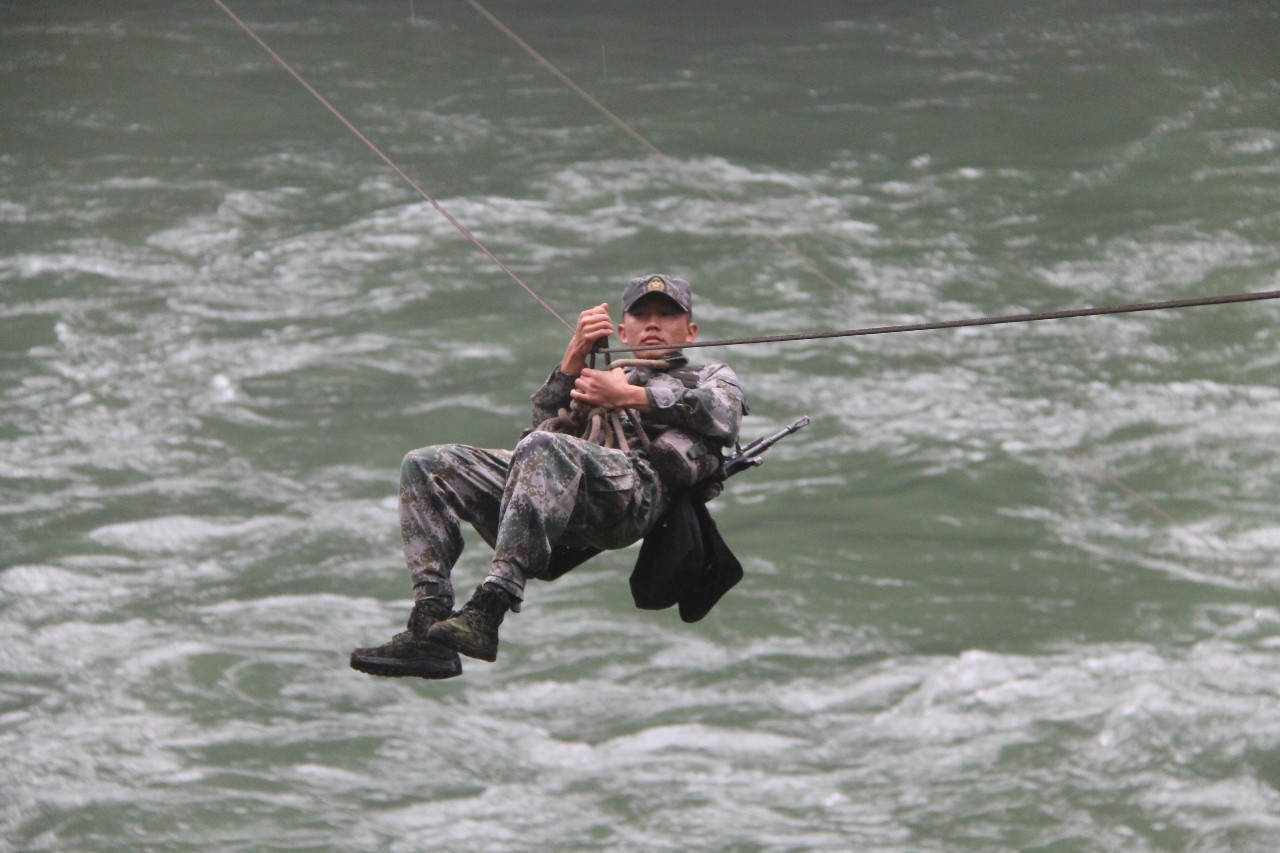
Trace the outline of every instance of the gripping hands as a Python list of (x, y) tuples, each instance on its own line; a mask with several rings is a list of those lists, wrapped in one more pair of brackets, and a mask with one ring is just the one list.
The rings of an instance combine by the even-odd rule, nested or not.
[(604, 303), (584, 311), (579, 316), (575, 330), (560, 364), (560, 371), (576, 380), (570, 395), (572, 399), (588, 406), (599, 406), (610, 409), (633, 408), (643, 414), (649, 410), (648, 396), (645, 389), (628, 383), (625, 373), (621, 370), (596, 370), (586, 366), (592, 350), (612, 334), (615, 328), (608, 313), (608, 304)]

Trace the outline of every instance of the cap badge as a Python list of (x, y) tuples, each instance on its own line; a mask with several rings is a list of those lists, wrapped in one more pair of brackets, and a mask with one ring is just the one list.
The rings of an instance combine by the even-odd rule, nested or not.
[(647, 290), (653, 292), (658, 291), (665, 292), (666, 288), (665, 282), (658, 276), (654, 276), (647, 281)]

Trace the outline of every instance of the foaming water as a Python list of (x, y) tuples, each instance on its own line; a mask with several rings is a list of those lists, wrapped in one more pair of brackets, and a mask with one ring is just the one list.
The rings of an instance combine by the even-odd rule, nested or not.
[[(701, 351), (698, 358), (730, 360), (748, 385), (747, 439), (807, 414), (815, 421), (730, 485), (713, 509), (747, 576), (702, 623), (634, 609), (625, 583), (636, 549), (605, 555), (552, 584), (534, 584), (523, 612), (504, 623), (501, 657), (446, 682), (373, 680), (347, 668), (348, 650), (401, 631), (409, 608), (394, 495), (403, 452), (444, 440), (509, 447), (526, 419), (527, 398), (563, 350), (565, 332), (215, 9), (65, 4), (0, 13), (0, 105), (13, 142), (1, 156), (0, 485), (7, 550), (0, 573), (0, 849), (658, 849), (1271, 849), (1280, 812), (1280, 720), (1274, 711), (1277, 635), (1276, 308), (1266, 303), (1163, 314)], [(819, 3), (787, 11), (752, 2), (711, 20), (694, 6), (503, 12), (518, 31), (734, 207), (711, 200), (567, 93), (465, 7), (315, 5), (303, 19), (285, 3), (235, 8), (565, 317), (615, 295), (628, 275), (664, 269), (694, 281), (704, 339), (1277, 289), (1274, 9), (1080, 3), (1035, 12), (1010, 4), (879, 10)], [(473, 536), (455, 574), (462, 591), (484, 574), (487, 549)], [(839, 283), (834, 289), (761, 239), (762, 230), (791, 246)]]

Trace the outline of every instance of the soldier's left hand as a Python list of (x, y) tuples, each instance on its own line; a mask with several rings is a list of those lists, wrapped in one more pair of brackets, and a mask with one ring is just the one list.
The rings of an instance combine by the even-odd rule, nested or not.
[(620, 369), (597, 370), (589, 368), (584, 368), (575, 382), (571, 397), (589, 405), (611, 408), (634, 408), (646, 412), (648, 408), (647, 393), (643, 387), (635, 386), (628, 383), (625, 372)]

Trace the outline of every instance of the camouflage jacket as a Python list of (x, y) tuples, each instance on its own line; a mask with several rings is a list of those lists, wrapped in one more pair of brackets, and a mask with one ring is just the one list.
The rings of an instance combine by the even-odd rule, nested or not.
[[(747, 413), (746, 399), (737, 376), (726, 364), (689, 365), (682, 356), (677, 356), (673, 370), (662, 372), (641, 368), (625, 368), (629, 383), (646, 388), (650, 412), (642, 416), (643, 426), (652, 443), (646, 455), (667, 487), (681, 488), (711, 477), (719, 470), (722, 450), (733, 446), (737, 439), (742, 417)], [(574, 379), (561, 372), (557, 365), (544, 385), (532, 395), (532, 422), (535, 427), (570, 404)], [(633, 434), (636, 425), (628, 423), (627, 427)]]

